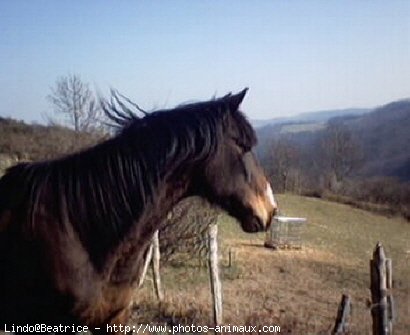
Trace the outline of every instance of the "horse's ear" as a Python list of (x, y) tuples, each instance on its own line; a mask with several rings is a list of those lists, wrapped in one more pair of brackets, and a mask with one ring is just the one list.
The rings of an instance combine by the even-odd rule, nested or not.
[(234, 95), (230, 95), (228, 99), (229, 99), (229, 106), (231, 111), (237, 111), (244, 98), (248, 90), (248, 88), (245, 88), (240, 92)]

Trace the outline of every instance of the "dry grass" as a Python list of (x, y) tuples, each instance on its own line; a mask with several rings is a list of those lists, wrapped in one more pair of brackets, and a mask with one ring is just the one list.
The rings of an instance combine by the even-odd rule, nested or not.
[[(328, 334), (332, 327), (342, 293), (350, 293), (353, 303), (352, 334), (371, 334), (371, 321), (369, 307), (369, 259), (378, 240), (382, 242), (389, 257), (392, 257), (395, 283), (394, 295), (398, 313), (398, 319), (395, 325), (395, 334), (407, 334), (410, 327), (410, 225), (404, 220), (398, 218), (390, 219), (346, 206), (315, 199), (285, 195), (278, 197), (283, 215), (307, 217), (309, 222), (304, 238), (305, 244), (301, 251), (273, 251), (263, 247), (263, 234), (248, 235), (242, 232), (232, 219), (223, 216), (220, 226), (223, 271), (224, 320), (226, 324), (245, 325), (280, 325), (283, 334)], [(153, 298), (152, 285), (147, 281), (142, 289), (136, 292), (136, 308), (133, 322), (154, 322), (172, 324), (178, 323), (204, 325), (211, 325), (211, 301), (207, 271), (193, 262), (188, 262), (187, 266), (169, 266), (163, 269), (163, 278), (166, 295), (165, 303), (159, 304)], [(230, 268), (226, 267), (227, 251), (230, 247), (235, 253), (234, 265)]]

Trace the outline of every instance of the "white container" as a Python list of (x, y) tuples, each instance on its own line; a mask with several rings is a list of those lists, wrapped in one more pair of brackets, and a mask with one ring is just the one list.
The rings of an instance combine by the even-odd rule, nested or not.
[(292, 249), (302, 249), (302, 234), (304, 229), (307, 222), (307, 218), (291, 217), (279, 216), (275, 216), (272, 221), (271, 225), (266, 234), (264, 246), (268, 248), (277, 249), (291, 248)]

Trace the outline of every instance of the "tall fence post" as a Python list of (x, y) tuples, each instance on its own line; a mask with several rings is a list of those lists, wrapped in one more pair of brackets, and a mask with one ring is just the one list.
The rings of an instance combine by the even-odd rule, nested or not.
[(372, 306), (371, 311), (373, 322), (373, 335), (391, 335), (392, 331), (394, 315), (394, 309), (393, 298), (390, 293), (390, 289), (392, 288), (392, 279), (391, 260), (386, 258), (383, 246), (379, 241), (373, 254), (373, 258), (370, 262), (371, 285), (370, 285), (372, 300)]
[(155, 291), (159, 301), (162, 301), (164, 297), (161, 284), (160, 273), (160, 251), (159, 238), (159, 234), (158, 229), (154, 234), (152, 241), (152, 249), (153, 247), (152, 256), (152, 264), (154, 284)]
[(140, 276), (138, 284), (138, 288), (142, 286), (146, 276), (148, 270), (149, 264), (150, 264), (152, 260), (153, 248), (153, 244), (152, 241), (147, 252), (141, 276)]
[(222, 324), (223, 315), (222, 302), (222, 287), (220, 279), (219, 270), (218, 245), (217, 237), (218, 231), (218, 227), (216, 223), (214, 223), (209, 226), (208, 234), (209, 246), (209, 265), (211, 289), (212, 293), (213, 303), (213, 313), (215, 326)]

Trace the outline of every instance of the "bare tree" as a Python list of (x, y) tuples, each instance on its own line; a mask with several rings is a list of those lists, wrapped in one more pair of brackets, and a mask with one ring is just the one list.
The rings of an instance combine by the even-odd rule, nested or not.
[[(55, 113), (64, 115), (65, 118), (64, 123), (69, 125), (76, 131), (93, 131), (100, 128), (100, 119), (102, 114), (101, 109), (95, 98), (93, 93), (90, 89), (88, 83), (83, 82), (79, 75), (73, 74), (72, 74), (58, 78), (55, 84), (55, 87), (51, 88), (51, 93), (46, 97), (52, 106)], [(50, 123), (54, 124), (59, 123), (53, 117), (47, 116)]]
[(290, 182), (290, 177), (295, 175), (295, 168), (297, 163), (298, 157), (298, 151), (296, 147), (288, 140), (284, 138), (280, 139), (274, 140), (269, 144), (268, 155), (268, 167), (267, 171), (277, 191), (284, 191), (289, 190)]
[(336, 123), (330, 123), (324, 135), (322, 141), (322, 147), (324, 155), (324, 164), (329, 171), (336, 184), (340, 184), (358, 168), (362, 160), (362, 152), (359, 144), (347, 127), (342, 124)]
[(176, 256), (186, 255), (192, 260), (195, 256), (201, 262), (208, 252), (208, 228), (211, 223), (215, 222), (219, 212), (219, 210), (200, 197), (191, 197), (181, 201), (169, 212), (166, 220), (164, 220), (162, 228), (160, 229), (159, 236), (162, 259), (166, 262), (171, 260)]

